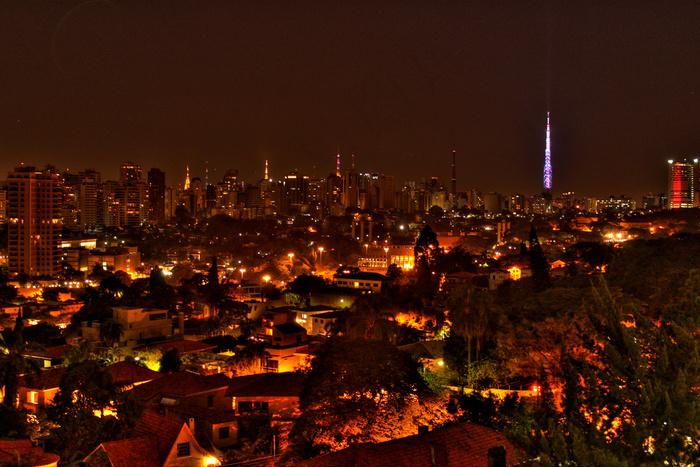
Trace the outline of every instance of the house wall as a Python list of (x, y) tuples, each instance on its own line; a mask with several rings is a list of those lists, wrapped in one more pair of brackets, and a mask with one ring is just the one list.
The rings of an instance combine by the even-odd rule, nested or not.
[(241, 402), (268, 402), (268, 412), (273, 419), (289, 420), (297, 418), (300, 414), (298, 409), (299, 399), (297, 396), (249, 396), (245, 397), (234, 397), (234, 409), (236, 414), (240, 414), (239, 406)]
[[(18, 398), (21, 406), (35, 413), (41, 410), (45, 410), (48, 405), (52, 404), (55, 396), (58, 391), (58, 388), (54, 388), (46, 390), (40, 390), (28, 388), (19, 388), (18, 393)], [(35, 404), (29, 402), (28, 395), (32, 392), (37, 392), (37, 403)]]
[[(217, 389), (200, 394), (190, 396), (182, 399), (183, 402), (200, 407), (206, 408), (219, 411), (227, 411), (231, 410), (231, 400), (225, 396), (227, 387), (217, 388)], [(208, 405), (208, 397), (213, 395), (213, 406)]]
[[(201, 467), (207, 465), (206, 459), (211, 455), (205, 451), (199, 445), (187, 426), (188, 425), (184, 425), (163, 465), (165, 467)], [(177, 448), (179, 443), (189, 443), (190, 449), (190, 455), (183, 457), (177, 457)]]

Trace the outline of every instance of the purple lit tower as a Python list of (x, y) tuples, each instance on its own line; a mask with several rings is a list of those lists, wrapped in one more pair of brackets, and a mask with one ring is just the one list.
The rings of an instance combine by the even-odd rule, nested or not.
[(545, 158), (543, 183), (545, 192), (547, 193), (551, 193), (552, 181), (551, 153), (550, 146), (550, 131), (549, 112), (547, 112), (546, 139)]

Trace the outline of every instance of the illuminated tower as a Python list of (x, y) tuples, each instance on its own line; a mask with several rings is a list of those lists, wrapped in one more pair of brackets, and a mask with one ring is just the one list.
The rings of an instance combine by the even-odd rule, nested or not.
[(339, 148), (338, 151), (336, 161), (336, 176), (339, 177), (341, 176), (340, 169), (340, 157)]
[(190, 187), (190, 181), (189, 170), (189, 166), (187, 166), (186, 169), (186, 178), (184, 186), (184, 190), (188, 190)]
[(265, 174), (264, 178), (267, 182), (269, 179), (268, 162), (268, 160), (266, 160), (265, 163)]
[(552, 186), (552, 173), (551, 160), (550, 131), (549, 112), (547, 112), (546, 139), (545, 157), (544, 172), (544, 177), (543, 181), (544, 189), (546, 193), (550, 193)]
[(668, 160), (669, 165), (668, 184), (668, 209), (691, 208), (695, 206), (695, 193), (697, 189), (697, 180), (696, 182), (697, 172), (696, 167), (699, 159), (695, 159), (691, 162), (685, 159), (681, 161)]
[(451, 187), (452, 203), (455, 207), (457, 199), (456, 176), (456, 150), (452, 150), (452, 172)]

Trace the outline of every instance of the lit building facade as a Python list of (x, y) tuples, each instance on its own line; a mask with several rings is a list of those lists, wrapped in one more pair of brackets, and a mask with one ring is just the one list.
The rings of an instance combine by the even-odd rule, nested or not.
[(679, 161), (669, 160), (668, 187), (668, 205), (669, 209), (691, 208), (695, 207), (697, 186), (697, 170), (698, 158), (691, 161), (685, 160)]
[(21, 167), (8, 174), (8, 265), (10, 274), (26, 274), (33, 277), (42, 275), (53, 276), (59, 272), (62, 255), (60, 248), (62, 221), (63, 188), (57, 174), (38, 171), (33, 167)]

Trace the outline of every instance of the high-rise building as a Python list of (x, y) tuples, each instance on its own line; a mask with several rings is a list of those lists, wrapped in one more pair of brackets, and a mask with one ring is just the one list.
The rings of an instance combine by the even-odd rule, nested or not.
[(165, 219), (165, 193), (166, 189), (165, 178), (165, 172), (164, 172), (157, 168), (151, 168), (148, 173), (148, 188), (149, 222), (162, 223)]
[(60, 243), (62, 226), (61, 207), (63, 203), (63, 189), (58, 174), (38, 171), (33, 167), (20, 167), (8, 174), (8, 245), (9, 273), (14, 274), (26, 274), (33, 277), (42, 275), (53, 276), (59, 272), (61, 259)]
[(140, 180), (142, 172), (141, 166), (132, 162), (125, 162), (120, 168), (120, 182), (136, 182)]
[(695, 207), (697, 186), (697, 179), (698, 173), (697, 171), (698, 159), (691, 161), (685, 159), (681, 161), (668, 160), (669, 167), (668, 178), (668, 209), (690, 208)]

